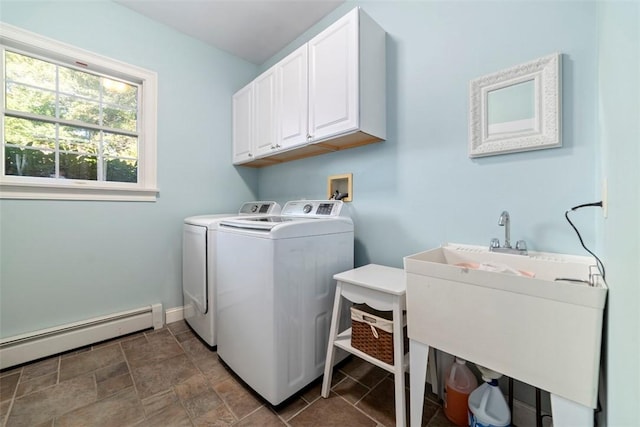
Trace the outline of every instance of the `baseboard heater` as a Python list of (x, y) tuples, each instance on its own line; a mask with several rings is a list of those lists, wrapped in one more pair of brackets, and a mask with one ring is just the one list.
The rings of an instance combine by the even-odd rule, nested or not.
[(164, 323), (162, 304), (154, 304), (148, 306), (67, 324), (10, 337), (0, 340), (0, 369), (6, 368), (63, 352), (149, 328), (160, 329)]

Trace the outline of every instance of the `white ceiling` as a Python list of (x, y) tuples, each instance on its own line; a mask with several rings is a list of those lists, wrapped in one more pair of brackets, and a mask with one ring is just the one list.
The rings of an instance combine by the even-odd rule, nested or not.
[(259, 65), (263, 63), (345, 1), (343, 0), (115, 0), (120, 4), (154, 20), (165, 24), (181, 32)]

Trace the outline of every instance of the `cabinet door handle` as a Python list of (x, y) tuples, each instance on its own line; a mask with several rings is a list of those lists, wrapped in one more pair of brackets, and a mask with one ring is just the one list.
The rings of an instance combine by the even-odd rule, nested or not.
[(277, 144), (276, 144), (275, 148), (281, 148), (281, 145)]
[(272, 150), (276, 148), (278, 146), (271, 145), (270, 148)]
[(253, 157), (253, 154), (252, 153), (248, 153), (248, 157)]
[(307, 137), (307, 141), (311, 141), (312, 140), (312, 136), (308, 134)]

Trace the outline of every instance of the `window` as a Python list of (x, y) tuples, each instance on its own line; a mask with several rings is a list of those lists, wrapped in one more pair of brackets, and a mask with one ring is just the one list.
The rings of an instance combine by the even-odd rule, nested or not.
[(0, 180), (0, 198), (116, 200), (156, 200), (156, 73), (145, 70), (100, 56), (3, 24), (0, 30), (0, 39), (2, 51), (2, 118), (1, 125), (3, 159)]

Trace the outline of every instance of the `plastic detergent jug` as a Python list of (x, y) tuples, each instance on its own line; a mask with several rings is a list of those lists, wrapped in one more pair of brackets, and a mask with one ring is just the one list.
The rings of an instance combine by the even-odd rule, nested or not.
[(505, 427), (510, 425), (511, 418), (509, 408), (502, 393), (499, 388), (497, 379), (482, 377), (487, 381), (471, 393), (468, 400), (469, 410), (469, 427)]
[(471, 392), (477, 388), (477, 380), (471, 371), (466, 365), (466, 361), (456, 357), (455, 360), (445, 373), (444, 410), (445, 415), (450, 421), (459, 426), (468, 426), (468, 399)]

